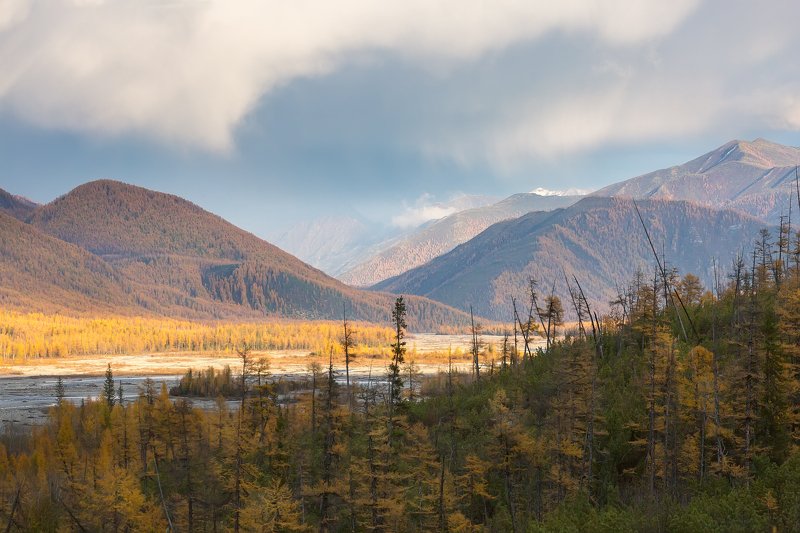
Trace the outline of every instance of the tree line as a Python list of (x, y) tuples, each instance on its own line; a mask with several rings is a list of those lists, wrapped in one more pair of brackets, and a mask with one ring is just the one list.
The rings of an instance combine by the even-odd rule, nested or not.
[[(246, 344), (254, 350), (302, 349), (327, 354), (331, 347), (339, 354), (340, 348), (336, 341), (340, 326), (335, 321), (274, 321), (258, 323), (204, 323), (161, 318), (129, 317), (82, 318), (36, 313), (21, 313), (0, 309), (0, 359), (42, 358), (81, 355), (147, 353), (174, 351), (232, 353), (237, 345)], [(392, 332), (389, 328), (372, 324), (358, 323), (358, 345), (353, 348), (360, 351), (380, 349), (388, 344)]]

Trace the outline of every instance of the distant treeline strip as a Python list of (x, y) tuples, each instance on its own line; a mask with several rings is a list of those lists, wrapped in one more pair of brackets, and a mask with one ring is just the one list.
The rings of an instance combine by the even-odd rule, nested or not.
[[(330, 321), (275, 321), (259, 323), (235, 323), (211, 324), (177, 320), (134, 317), (77, 318), (58, 315), (26, 314), (0, 309), (0, 357), (5, 359), (58, 357), (76, 355), (151, 353), (175, 351), (204, 352), (232, 352), (237, 345), (246, 344), (254, 350), (302, 349), (318, 353), (327, 353), (332, 348), (336, 354), (341, 350), (338, 340), (342, 324)], [(355, 324), (357, 351), (386, 345), (390, 342), (391, 330), (385, 327), (364, 323)]]

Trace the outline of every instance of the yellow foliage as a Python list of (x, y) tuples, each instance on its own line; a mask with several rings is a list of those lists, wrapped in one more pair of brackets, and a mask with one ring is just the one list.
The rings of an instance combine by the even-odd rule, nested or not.
[[(78, 318), (37, 313), (24, 314), (0, 309), (0, 359), (60, 357), (78, 355), (153, 353), (174, 351), (193, 352), (230, 352), (238, 345), (245, 343), (255, 350), (277, 349), (302, 349), (326, 354), (332, 349), (336, 355), (341, 351), (339, 340), (342, 324), (334, 321), (272, 321), (260, 323), (207, 323), (138, 317)], [(391, 343), (390, 328), (364, 323), (354, 324), (357, 345), (353, 351), (357, 355)]]

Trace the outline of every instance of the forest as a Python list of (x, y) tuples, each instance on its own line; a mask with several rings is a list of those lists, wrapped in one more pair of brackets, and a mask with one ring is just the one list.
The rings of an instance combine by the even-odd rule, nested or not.
[[(775, 242), (765, 230), (753, 250), (719, 272), (713, 287), (703, 287), (693, 274), (679, 275), (660, 261), (652, 273), (638, 273), (601, 317), (573, 277), (568, 295), (542, 294), (534, 279), (515, 303), (499, 360), (486, 365), (478, 328), (474, 328), (471, 371), (462, 373), (451, 370), (416, 381), (406, 362), (406, 307), (402, 297), (394, 303), (385, 367), (366, 382), (351, 381), (347, 375), (348, 356), (360, 333), (344, 320), (337, 335), (346, 366), (335, 365), (331, 346), (328, 365), (314, 369), (312, 390), (288, 395), (269, 375), (268, 360), (254, 358), (246, 344), (237, 348), (241, 364), (230, 371), (238, 386), (212, 410), (193, 407), (191, 397), (171, 398), (166, 388), (142, 387), (137, 401), (122, 403), (110, 369), (102, 396), (73, 406), (57, 386), (48, 423), (28, 434), (4, 434), (0, 446), (0, 526), (7, 531), (559, 531), (800, 531), (800, 249), (792, 251), (783, 231)], [(564, 314), (575, 314), (576, 326), (565, 330)], [(548, 340), (543, 348), (532, 348), (532, 340), (542, 335)]]
[[(246, 344), (253, 350), (268, 350), (303, 349), (325, 354), (332, 347), (338, 354), (341, 350), (336, 340), (341, 325), (330, 321), (271, 320), (259, 323), (246, 322), (236, 323), (206, 323), (162, 318), (128, 317), (82, 318), (36, 313), (21, 313), (0, 309), (0, 360), (28, 359), (82, 355), (127, 354), (169, 352), (200, 352), (233, 353), (236, 345)], [(388, 327), (358, 322), (358, 345), (355, 349), (361, 351), (368, 349), (374, 351), (387, 346), (391, 337), (391, 331)]]

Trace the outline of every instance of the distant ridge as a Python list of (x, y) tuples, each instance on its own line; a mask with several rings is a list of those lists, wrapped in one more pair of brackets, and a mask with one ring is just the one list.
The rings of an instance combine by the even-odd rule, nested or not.
[(357, 262), (370, 255), (374, 248), (402, 233), (401, 229), (373, 223), (355, 214), (344, 214), (322, 217), (297, 223), (276, 237), (275, 244), (313, 266), (335, 277), (350, 263)]
[[(411, 206), (391, 219), (380, 222), (369, 220), (356, 213), (345, 212), (296, 223), (279, 235), (275, 236), (274, 243), (304, 261), (337, 278), (345, 272), (410, 236), (435, 223), (437, 219), (459, 212), (496, 203), (498, 198), (489, 196), (461, 194), (446, 201), (429, 203), (423, 206)], [(365, 286), (371, 283), (360, 283)]]
[(39, 205), (31, 201), (26, 198), (8, 193), (7, 191), (0, 189), (0, 212), (4, 212), (20, 220), (25, 220)]

